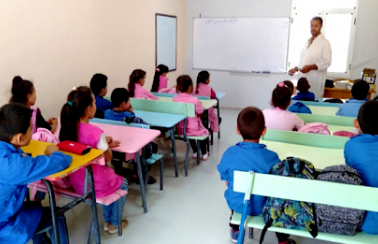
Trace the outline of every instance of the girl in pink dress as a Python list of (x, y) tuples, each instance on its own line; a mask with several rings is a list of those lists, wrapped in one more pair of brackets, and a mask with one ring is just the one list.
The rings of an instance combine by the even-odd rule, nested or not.
[(273, 109), (265, 109), (263, 112), (265, 120), (265, 124), (268, 129), (285, 130), (291, 131), (294, 130), (298, 130), (302, 128), (305, 124), (303, 120), (299, 118), (296, 114), (286, 110), (290, 104), (291, 101), (292, 89), (287, 85), (283, 82), (280, 82), (274, 90), (272, 94), (272, 98), (271, 102), (274, 107)]
[(136, 98), (149, 99), (154, 100), (158, 100), (158, 97), (152, 94), (142, 87), (145, 83), (146, 76), (146, 72), (140, 69), (135, 69), (131, 74), (129, 78), (128, 90), (130, 94), (130, 97)]
[[(63, 105), (61, 112), (61, 120), (60, 141), (68, 140), (80, 143), (104, 151), (105, 160), (108, 162), (112, 160), (112, 153), (111, 148), (119, 146), (119, 142), (113, 141), (111, 137), (106, 137), (101, 129), (89, 124), (89, 120), (94, 118), (96, 111), (96, 103), (94, 96), (89, 87), (79, 87), (69, 93), (67, 103)], [(128, 190), (127, 180), (120, 176), (115, 174), (114, 170), (106, 166), (93, 164), (91, 165), (93, 173), (95, 189), (97, 197), (104, 197), (113, 193), (119, 189)], [(103, 214), (105, 222), (104, 229), (110, 234), (114, 234), (118, 233), (118, 211), (119, 203), (117, 201), (108, 206), (102, 205), (103, 209)], [(83, 167), (69, 176), (69, 183), (78, 194), (83, 194), (85, 175), (85, 170)], [(127, 229), (128, 222), (125, 218), (122, 222), (122, 229)], [(125, 195), (122, 199), (122, 209), (126, 200)]]
[[(208, 71), (202, 71), (198, 74), (197, 79), (197, 86), (194, 95), (201, 96), (209, 97), (211, 99), (217, 99), (216, 94), (212, 88), (213, 87), (209, 86), (210, 80), (210, 75)], [(208, 111), (209, 120), (210, 124), (210, 129), (214, 132), (219, 132), (219, 120), (220, 120), (216, 114), (213, 107), (211, 107)]]
[[(177, 90), (179, 94), (173, 98), (173, 102), (191, 103), (195, 104), (195, 109), (196, 117), (192, 118), (187, 118), (186, 134), (190, 136), (198, 136), (209, 135), (209, 131), (203, 126), (200, 116), (204, 113), (204, 107), (200, 102), (198, 98), (191, 95), (193, 92), (193, 83), (191, 78), (187, 75), (183, 75), (177, 78)], [(209, 155), (207, 151), (208, 139), (200, 141), (200, 144), (202, 156), (202, 160), (206, 161)], [(193, 157), (196, 158), (197, 156), (197, 148), (195, 140), (189, 140), (193, 151)], [(177, 127), (179, 135), (183, 133), (184, 122), (180, 122)]]
[(159, 92), (163, 89), (167, 89), (168, 81), (169, 80), (166, 76), (169, 71), (169, 70), (168, 66), (161, 64), (159, 64), (155, 72), (154, 78), (151, 90), (151, 92)]

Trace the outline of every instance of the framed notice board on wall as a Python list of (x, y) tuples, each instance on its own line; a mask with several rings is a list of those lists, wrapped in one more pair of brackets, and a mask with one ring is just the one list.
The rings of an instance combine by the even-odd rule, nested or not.
[(168, 15), (160, 14), (156, 14), (156, 66), (163, 64), (169, 67), (169, 71), (173, 71), (177, 69), (177, 17)]

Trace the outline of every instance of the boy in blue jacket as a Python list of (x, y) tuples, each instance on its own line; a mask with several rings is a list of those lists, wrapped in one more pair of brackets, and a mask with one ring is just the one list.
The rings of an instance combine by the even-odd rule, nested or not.
[[(24, 154), (20, 147), (29, 145), (32, 135), (32, 121), (31, 123), (32, 111), (27, 107), (20, 104), (6, 104), (0, 110), (0, 206), (0, 243), (5, 244), (25, 244), (32, 238), (34, 244), (50, 243), (43, 234), (34, 234), (49, 227), (52, 224), (50, 208), (42, 208), (42, 206), (33, 202), (24, 202), (28, 190), (27, 184), (34, 182), (52, 174), (56, 173), (65, 169), (70, 165), (72, 158), (58, 151), (58, 147), (54, 146), (48, 146), (45, 152), (46, 156), (40, 156), (33, 158)], [(61, 244), (69, 243), (66, 224), (64, 215), (58, 216), (58, 225), (60, 241)], [(53, 240), (53, 232), (50, 228), (50, 234)]]
[[(226, 150), (222, 157), (221, 161), (217, 168), (221, 176), (221, 180), (227, 181), (226, 182), (227, 189), (224, 195), (227, 201), (229, 207), (233, 213), (236, 212), (243, 213), (244, 193), (237, 193), (233, 191), (233, 183), (234, 171), (253, 171), (259, 173), (269, 174), (270, 170), (276, 163), (281, 162), (277, 154), (267, 149), (265, 145), (259, 143), (261, 137), (265, 135), (266, 131), (264, 116), (260, 109), (253, 107), (247, 107), (240, 112), (237, 119), (237, 125), (236, 132), (243, 137), (243, 142), (240, 142)], [(261, 214), (266, 201), (266, 197), (260, 196), (252, 195), (248, 215), (259, 215)], [(239, 225), (230, 224), (231, 229), (231, 238), (232, 242), (236, 243), (238, 238), (239, 229)], [(289, 235), (276, 233), (280, 244), (291, 244), (295, 243), (293, 240), (289, 239)]]
[(96, 113), (95, 117), (98, 118), (103, 118), (103, 114), (107, 109), (111, 109), (112, 107), (112, 103), (108, 100), (103, 97), (107, 94), (107, 76), (103, 74), (94, 74), (90, 82), (90, 87), (95, 97), (97, 109), (100, 111), (96, 111)]
[(354, 84), (351, 91), (352, 95), (353, 98), (347, 101), (345, 104), (341, 105), (339, 109), (336, 114), (337, 116), (354, 117), (356, 118), (358, 115), (360, 107), (367, 101), (367, 96), (369, 92), (370, 88), (369, 84), (366, 81), (362, 80), (355, 80)]
[[(359, 130), (360, 134), (352, 138), (345, 144), (344, 155), (346, 164), (350, 166), (358, 171), (364, 183), (364, 185), (372, 187), (378, 187), (378, 113), (378, 101), (368, 101), (360, 108), (358, 116), (354, 123), (355, 127)], [(378, 212), (367, 211), (361, 230), (369, 234), (378, 234)]]
[(296, 96), (293, 97), (292, 100), (311, 101), (315, 101), (315, 97), (314, 93), (313, 93), (308, 90), (312, 87), (309, 84), (308, 80), (304, 77), (303, 77), (299, 79), (297, 85), (297, 90), (299, 91)]

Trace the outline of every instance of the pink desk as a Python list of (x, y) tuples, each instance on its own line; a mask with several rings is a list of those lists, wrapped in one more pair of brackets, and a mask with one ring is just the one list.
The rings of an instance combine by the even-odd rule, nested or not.
[[(139, 151), (150, 142), (156, 138), (160, 135), (160, 131), (156, 130), (146, 129), (124, 126), (112, 125), (108, 124), (96, 123), (91, 122), (90, 124), (94, 125), (103, 130), (106, 136), (111, 136), (115, 140), (120, 141), (120, 146), (111, 150), (130, 154), (135, 154), (136, 160), (137, 161), (138, 175), (140, 182), (144, 182), (143, 177), (141, 166)], [(144, 212), (147, 213), (147, 206), (145, 194), (145, 188), (144, 184), (140, 184), (140, 186), (144, 208)]]

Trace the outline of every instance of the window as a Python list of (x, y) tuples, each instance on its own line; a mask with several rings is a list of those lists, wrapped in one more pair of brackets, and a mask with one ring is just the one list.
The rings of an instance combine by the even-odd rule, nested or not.
[(323, 27), (322, 32), (330, 42), (332, 50), (332, 65), (328, 69), (328, 76), (334, 77), (347, 78), (350, 76), (350, 72), (352, 60), (354, 37), (357, 15), (357, 10), (358, 0), (293, 0), (292, 20), (290, 37), (289, 56), (289, 66), (292, 67), (296, 66), (299, 62), (300, 54), (307, 41), (311, 37), (310, 28), (310, 22), (313, 17), (318, 16), (323, 17)]

